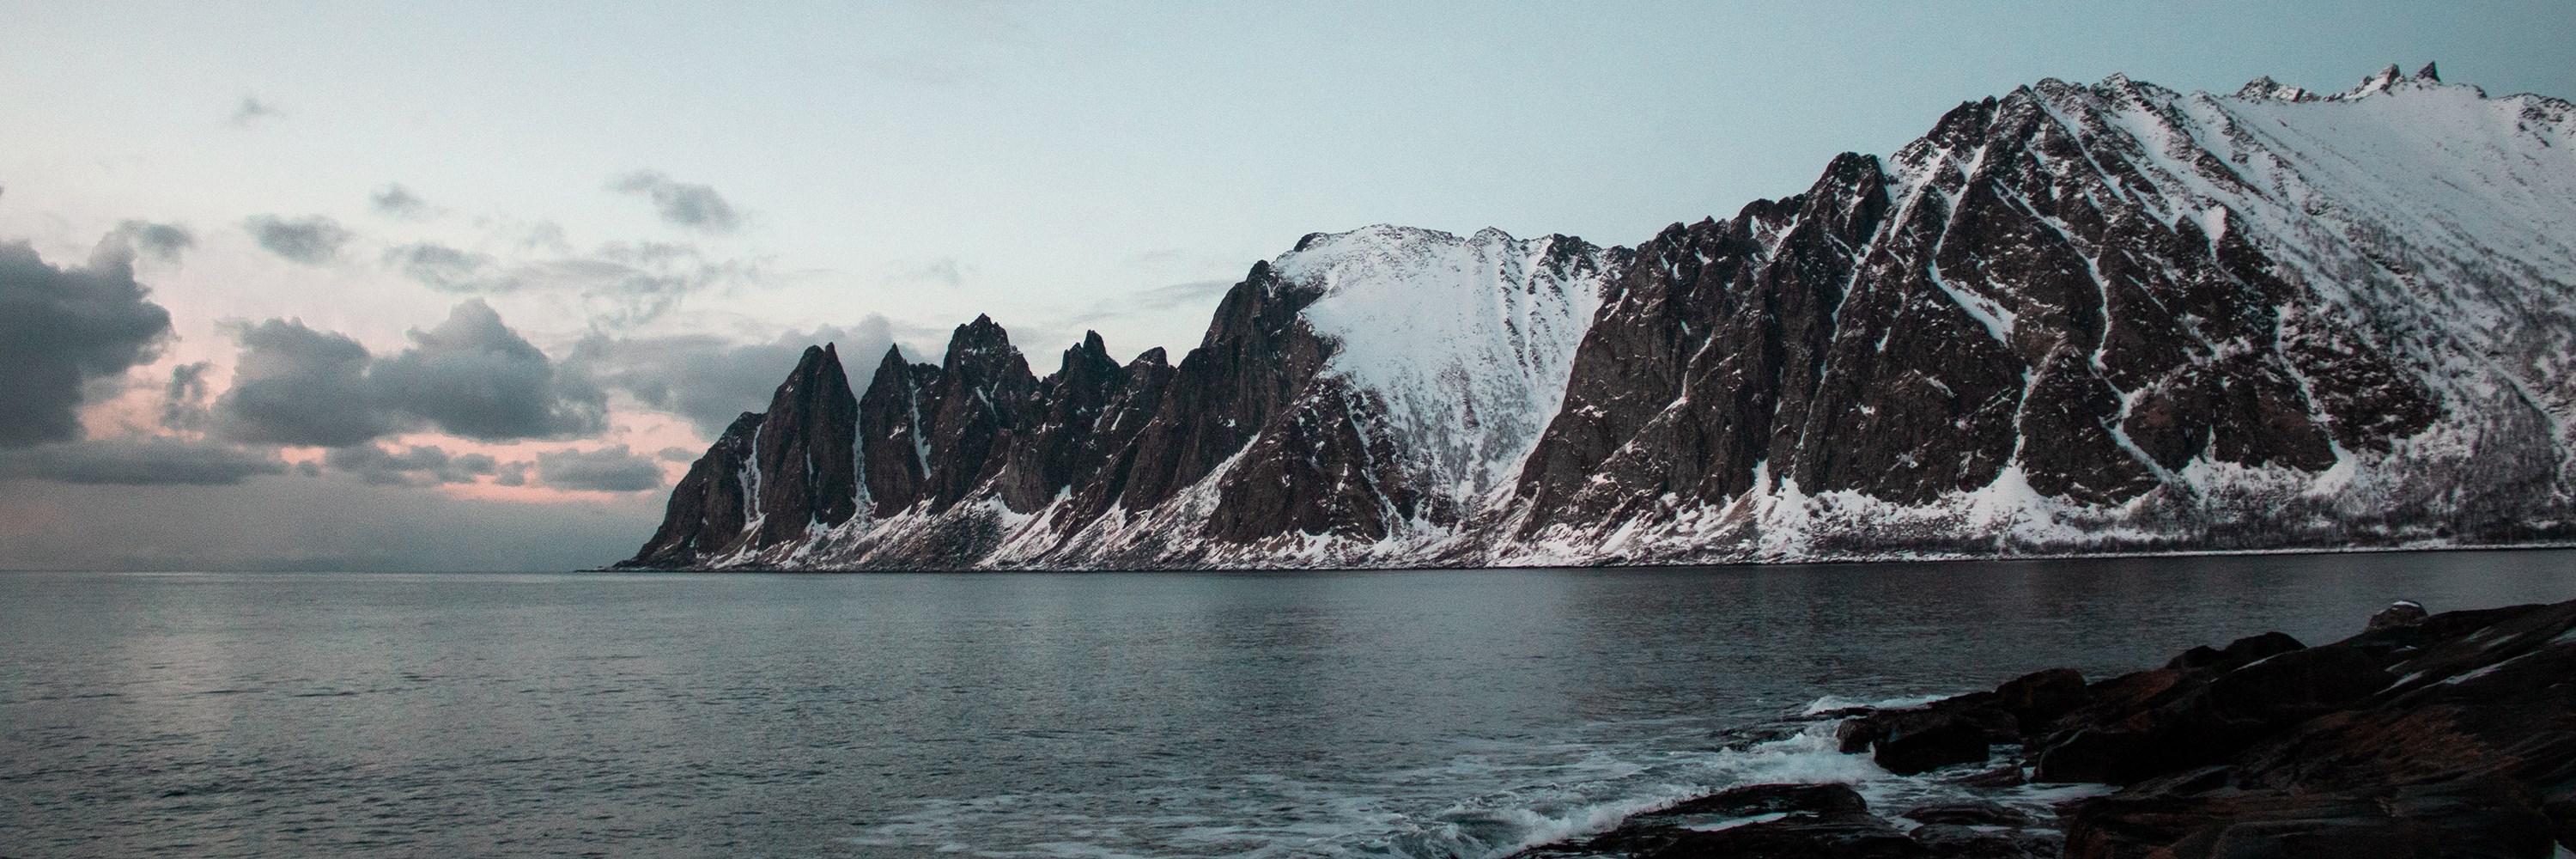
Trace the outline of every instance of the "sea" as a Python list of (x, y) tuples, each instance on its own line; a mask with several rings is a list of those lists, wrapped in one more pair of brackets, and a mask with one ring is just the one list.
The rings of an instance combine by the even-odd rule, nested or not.
[[(0, 572), (0, 857), (210, 856), (1277, 857), (1491, 857), (1612, 827), (1624, 816), (1741, 783), (1847, 781), (1881, 808), (1949, 797), (1957, 773), (1900, 778), (1832, 748), (1828, 711), (1851, 705), (1929, 700), (2061, 665), (2097, 678), (2159, 665), (2180, 650), (2276, 629), (2316, 644), (2359, 633), (2368, 614), (2404, 598), (2437, 611), (2576, 599), (2576, 550), (2534, 550), (1677, 568), (1323, 572), (821, 574)], [(2089, 789), (2049, 785), (2008, 791), (2006, 800), (2039, 810)]]

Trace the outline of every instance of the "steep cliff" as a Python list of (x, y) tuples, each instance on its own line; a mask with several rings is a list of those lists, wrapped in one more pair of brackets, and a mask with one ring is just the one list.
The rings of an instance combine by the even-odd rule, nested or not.
[(2576, 337), (2576, 112), (2564, 101), (2441, 84), (2428, 69), (2411, 77), (2389, 70), (2330, 97), (2259, 79), (2234, 96), (2186, 95), (2116, 76), (2092, 87), (2049, 81), (1957, 108), (1889, 158), (1844, 154), (1801, 194), (1664, 230), (1630, 252), (1557, 235), (1531, 240), (1387, 227), (1308, 237), (1228, 291), (1200, 345), (1169, 366), (1158, 349), (1120, 366), (1092, 334), (1041, 380), (991, 319), (958, 327), (938, 367), (887, 355), (852, 406), (805, 392), (844, 383), (831, 351), (810, 352), (766, 416), (747, 415), (694, 468), (635, 565), (697, 567), (1257, 567), (1642, 563), (2506, 542), (2567, 533)]

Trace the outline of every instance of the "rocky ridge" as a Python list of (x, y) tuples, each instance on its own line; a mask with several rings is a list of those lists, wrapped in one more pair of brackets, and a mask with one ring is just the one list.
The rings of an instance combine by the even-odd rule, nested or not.
[(2529, 542), (2568, 534), (2576, 408), (2576, 219), (2576, 111), (2566, 101), (2441, 83), (2431, 67), (2325, 96), (2260, 79), (2233, 96), (2179, 93), (2117, 76), (2089, 87), (2051, 80), (1957, 108), (1889, 158), (1846, 153), (1803, 193), (1667, 230), (1630, 250), (1558, 235), (1531, 240), (1387, 227), (1309, 236), (1229, 289), (1200, 344), (1173, 363), (1158, 348), (1121, 365), (1092, 334), (1042, 378), (989, 318), (958, 327), (936, 366), (889, 352), (854, 396), (831, 349), (811, 350), (765, 412), (745, 414), (675, 490), (663, 527), (627, 566), (666, 568), (1084, 568), (1472, 566), (1756, 561)]

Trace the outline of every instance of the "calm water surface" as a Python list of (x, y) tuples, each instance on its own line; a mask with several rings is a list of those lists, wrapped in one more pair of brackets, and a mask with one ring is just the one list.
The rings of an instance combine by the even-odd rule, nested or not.
[(2062, 664), (2099, 676), (2160, 663), (2179, 649), (2276, 628), (2315, 644), (2356, 632), (2366, 614), (2401, 596), (2441, 610), (2576, 598), (2576, 551), (1734, 568), (1294, 574), (958, 574), (940, 575), (0, 573), (0, 856), (595, 855), (644, 856), (1492, 856), (1726, 784), (1789, 778), (1847, 779), (1884, 801), (1941, 790), (1820, 749), (1783, 720), (1817, 705), (1953, 692)]

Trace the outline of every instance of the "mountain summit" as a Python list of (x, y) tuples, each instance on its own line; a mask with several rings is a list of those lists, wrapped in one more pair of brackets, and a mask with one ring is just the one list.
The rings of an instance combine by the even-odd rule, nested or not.
[(2567, 534), (2576, 457), (2576, 113), (2566, 101), (2442, 83), (2430, 65), (2409, 77), (2392, 68), (2332, 96), (2258, 79), (2234, 95), (2182, 94), (2117, 75), (2091, 87), (2050, 80), (1956, 108), (1893, 156), (1840, 155), (1804, 193), (1666, 230), (1630, 250), (1558, 235), (1526, 240), (1382, 226), (1307, 237), (1228, 291), (1201, 343), (1172, 365), (1158, 349), (1119, 365), (1095, 333), (1038, 378), (1000, 326), (983, 317), (957, 329), (939, 366), (887, 354), (855, 398), (831, 348), (810, 350), (765, 413), (745, 413), (677, 488), (661, 530), (627, 566), (686, 568), (1092, 568), (1469, 566), (1759, 561), (2514, 542)]

